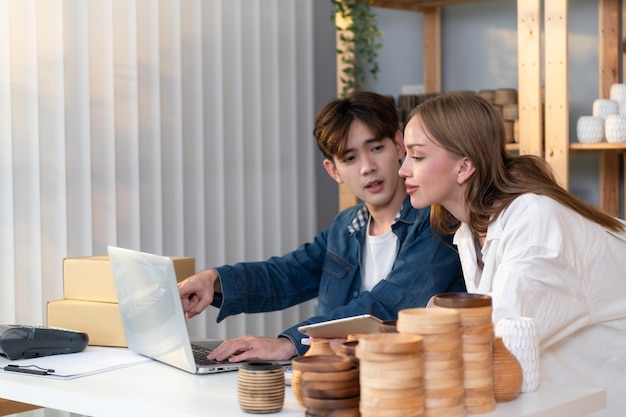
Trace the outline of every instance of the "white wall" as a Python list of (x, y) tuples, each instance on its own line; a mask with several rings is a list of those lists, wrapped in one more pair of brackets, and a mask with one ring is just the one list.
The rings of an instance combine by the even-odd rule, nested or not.
[[(238, 261), (259, 260), (283, 253), (312, 238), (317, 231), (314, 162), (317, 151), (312, 134), (314, 114), (314, 55), (313, 0), (44, 0), (0, 0), (0, 311), (0, 323), (45, 324), (47, 300), (62, 298), (62, 258), (105, 253), (108, 244), (163, 254), (195, 257), (197, 269)], [(236, 317), (217, 327), (213, 308), (189, 325), (196, 336), (226, 337), (248, 334), (274, 335), (311, 314), (310, 304), (286, 312)]]

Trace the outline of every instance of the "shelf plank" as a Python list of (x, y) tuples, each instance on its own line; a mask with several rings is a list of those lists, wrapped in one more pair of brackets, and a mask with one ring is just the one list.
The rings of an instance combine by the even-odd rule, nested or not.
[(505, 145), (505, 149), (509, 152), (515, 153), (519, 153), (520, 151), (520, 144), (518, 143), (508, 143)]
[(613, 143), (603, 142), (591, 144), (583, 143), (573, 143), (575, 142), (569, 144), (570, 152), (575, 153), (588, 153), (592, 152), (596, 153), (601, 152), (606, 152), (610, 151), (615, 152), (626, 152), (626, 143)]
[(434, 7), (449, 5), (480, 2), (486, 0), (374, 0), (372, 4), (373, 6), (378, 7), (396, 9), (422, 12)]

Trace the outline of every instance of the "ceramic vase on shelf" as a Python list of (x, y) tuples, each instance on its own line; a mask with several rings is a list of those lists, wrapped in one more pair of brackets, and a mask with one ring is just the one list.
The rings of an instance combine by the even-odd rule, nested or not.
[(597, 99), (593, 101), (592, 110), (592, 115), (598, 117), (605, 119), (610, 115), (614, 115), (619, 114), (619, 104), (617, 101), (609, 99)]
[(494, 340), (492, 357), (493, 365), (493, 388), (496, 402), (506, 402), (514, 400), (519, 395), (523, 381), (523, 372), (520, 364), (516, 357), (508, 349), (505, 345), (501, 336), (496, 336)]
[(611, 85), (610, 90), (609, 98), (618, 102), (620, 102), (626, 100), (626, 84), (622, 83), (616, 83)]
[(605, 119), (597, 116), (580, 116), (577, 122), (577, 137), (579, 142), (584, 143), (598, 143), (604, 141), (605, 135)]
[(504, 344), (516, 357), (520, 363), (523, 373), (523, 383), (521, 388), (521, 392), (531, 392), (538, 388), (540, 381), (540, 358), (537, 325), (531, 317), (515, 317), (513, 318), (502, 318), (496, 325), (496, 335), (501, 336)]
[(605, 126), (605, 135), (607, 142), (614, 143), (619, 143), (626, 142), (626, 116), (622, 115), (610, 115), (606, 117)]

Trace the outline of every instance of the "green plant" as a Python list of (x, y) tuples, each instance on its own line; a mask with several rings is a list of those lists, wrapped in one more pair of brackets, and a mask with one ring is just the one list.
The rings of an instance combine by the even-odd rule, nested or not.
[[(371, 6), (374, 0), (330, 0), (334, 7), (334, 12), (331, 17), (335, 24), (340, 41), (338, 45), (337, 52), (342, 62), (340, 78), (342, 85), (342, 96), (346, 96), (359, 89), (365, 78), (368, 71), (376, 81), (379, 68), (377, 60), (378, 52), (382, 47), (381, 41), (383, 34), (377, 27), (377, 14), (373, 12)], [(337, 14), (341, 17), (342, 25), (337, 24), (336, 18)]]

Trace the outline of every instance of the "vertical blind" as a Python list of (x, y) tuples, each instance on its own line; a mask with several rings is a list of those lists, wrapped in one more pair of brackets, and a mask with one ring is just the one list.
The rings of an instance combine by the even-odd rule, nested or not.
[[(45, 324), (47, 301), (63, 298), (62, 259), (68, 257), (105, 254), (109, 244), (166, 255), (195, 257), (197, 269), (240, 261), (260, 260), (289, 251), (315, 234), (314, 163), (316, 148), (311, 134), (315, 110), (313, 106), (313, 33), (311, 0), (0, 0), (0, 323)], [(313, 313), (311, 303), (282, 312), (234, 317), (217, 326), (214, 309), (188, 323), (193, 336), (232, 337), (247, 334), (272, 336)]]

